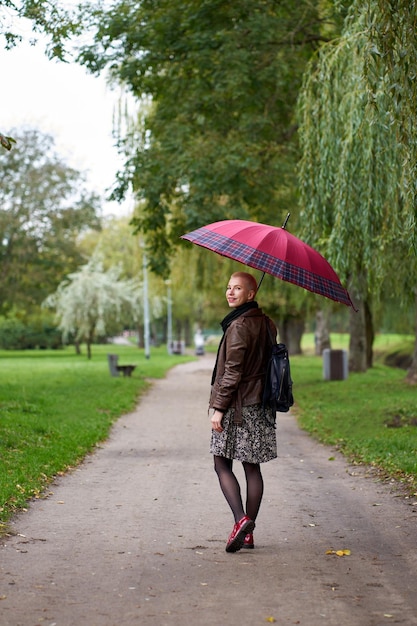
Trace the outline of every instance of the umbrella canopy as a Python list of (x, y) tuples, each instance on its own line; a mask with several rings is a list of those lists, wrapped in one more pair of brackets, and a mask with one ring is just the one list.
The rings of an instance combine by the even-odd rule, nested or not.
[(318, 252), (290, 233), (283, 227), (274, 227), (269, 225), (243, 220), (225, 220), (207, 225), (184, 235), (181, 238), (271, 275), (333, 300), (355, 308), (347, 291), (342, 285), (336, 273), (326, 259)]

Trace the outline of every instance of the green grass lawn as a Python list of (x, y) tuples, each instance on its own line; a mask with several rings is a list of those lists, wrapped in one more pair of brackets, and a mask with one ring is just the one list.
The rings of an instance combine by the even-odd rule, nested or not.
[[(382, 470), (386, 476), (400, 479), (409, 486), (410, 493), (417, 489), (417, 388), (405, 383), (405, 370), (385, 366), (376, 360), (375, 366), (363, 374), (350, 373), (345, 381), (325, 381), (323, 377), (323, 358), (315, 356), (304, 355), (291, 357), (292, 373), (297, 416), (300, 426), (322, 442), (336, 446), (352, 461), (369, 464)], [(381, 337), (376, 340), (375, 353), (383, 354), (408, 341), (411, 349), (413, 344), (410, 338)], [(332, 342), (332, 348), (344, 348), (343, 341)]]
[[(136, 348), (115, 346), (94, 346), (92, 360), (88, 360), (86, 355), (76, 355), (73, 348), (56, 351), (0, 351), (0, 522), (6, 522), (15, 511), (24, 508), (29, 498), (37, 497), (54, 476), (77, 464), (99, 442), (105, 439), (114, 420), (133, 409), (136, 405), (141, 394), (149, 384), (148, 379), (162, 377), (172, 365), (191, 359), (185, 356), (168, 355), (165, 348), (151, 348), (151, 359), (146, 359), (143, 351)], [(106, 354), (110, 351), (119, 354), (119, 364), (137, 364), (132, 377), (110, 377)]]
[[(111, 426), (117, 418), (133, 409), (152, 378), (161, 378), (173, 365), (195, 358), (191, 356), (168, 355), (165, 347), (151, 348), (151, 358), (146, 360), (143, 350), (128, 346), (93, 346), (93, 358), (88, 361), (85, 355), (76, 355), (73, 348), (57, 351), (0, 352), (0, 530), (17, 510), (24, 508), (31, 498), (40, 496), (53, 477), (80, 462), (96, 445), (107, 437)], [(314, 341), (312, 336), (306, 335), (303, 342), (304, 355), (291, 357), (292, 375), (294, 382), (295, 410), (300, 426), (325, 443), (338, 447), (351, 460), (379, 468), (386, 476), (402, 480), (411, 494), (417, 490), (417, 388), (405, 384), (405, 371), (388, 367), (378, 362), (364, 374), (350, 374), (345, 381), (323, 381), (323, 359), (314, 355)], [(137, 364), (132, 378), (110, 377), (106, 356), (109, 351), (117, 353), (121, 364)], [(376, 337), (376, 353), (382, 354), (395, 350), (397, 345), (413, 347), (412, 338), (390, 336)], [(347, 348), (347, 336), (332, 336), (332, 348)]]

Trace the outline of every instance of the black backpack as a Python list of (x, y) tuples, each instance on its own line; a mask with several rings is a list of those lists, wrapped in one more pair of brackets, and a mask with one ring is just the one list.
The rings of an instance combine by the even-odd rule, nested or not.
[(288, 412), (290, 408), (294, 403), (292, 388), (293, 383), (291, 377), (289, 357), (286, 345), (282, 343), (277, 344), (274, 340), (267, 321), (268, 332), (272, 341), (271, 354), (267, 368), (263, 398), (263, 406), (272, 408), (274, 412)]

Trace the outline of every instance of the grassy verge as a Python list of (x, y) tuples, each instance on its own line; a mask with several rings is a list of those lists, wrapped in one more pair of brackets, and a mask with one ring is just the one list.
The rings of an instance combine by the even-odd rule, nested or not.
[[(88, 361), (85, 355), (75, 355), (74, 350), (19, 352), (0, 351), (0, 530), (15, 511), (25, 507), (29, 498), (38, 497), (54, 476), (77, 464), (99, 442), (106, 438), (115, 419), (133, 409), (140, 396), (149, 384), (147, 379), (163, 377), (170, 367), (191, 358), (166, 354), (166, 348), (152, 348), (150, 359), (146, 359), (142, 350), (130, 347), (112, 346), (94, 346), (92, 359)], [(121, 364), (137, 364), (136, 368), (131, 378), (110, 376), (106, 356), (109, 351), (117, 353)]]
[(379, 469), (384, 476), (401, 480), (406, 485), (409, 493), (416, 492), (417, 486), (417, 389), (405, 384), (405, 371), (378, 363), (364, 374), (351, 373), (345, 381), (323, 381), (323, 362), (321, 357), (305, 356), (291, 358), (297, 416), (300, 426), (322, 442), (335, 446), (339, 449), (353, 462), (364, 463)]

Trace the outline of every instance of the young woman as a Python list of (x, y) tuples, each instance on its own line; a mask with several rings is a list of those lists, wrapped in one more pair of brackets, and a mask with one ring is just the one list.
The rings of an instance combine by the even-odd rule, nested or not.
[[(226, 290), (226, 298), (231, 311), (221, 322), (224, 334), (220, 342), (212, 378), (210, 408), (214, 410), (211, 419), (212, 432), (210, 451), (214, 456), (214, 467), (218, 477), (221, 489), (232, 511), (235, 523), (226, 545), (226, 552), (236, 552), (243, 547), (254, 548), (253, 533), (263, 494), (263, 479), (259, 465), (277, 457), (276, 433), (273, 423), (275, 417), (270, 409), (263, 408), (262, 402), (265, 374), (271, 350), (271, 340), (267, 325), (275, 339), (278, 332), (274, 324), (262, 311), (255, 300), (257, 285), (255, 278), (244, 271), (232, 274)], [(244, 507), (239, 483), (233, 471), (233, 459), (242, 462), (246, 480), (246, 502)]]

